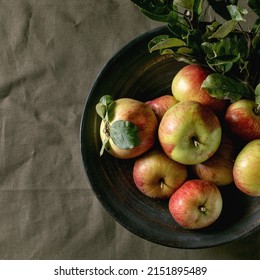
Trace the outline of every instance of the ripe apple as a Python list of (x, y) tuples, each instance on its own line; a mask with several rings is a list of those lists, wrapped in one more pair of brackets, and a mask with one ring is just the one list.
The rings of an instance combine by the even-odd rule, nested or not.
[(240, 152), (235, 160), (233, 171), (234, 181), (236, 186), (243, 192), (251, 196), (260, 196), (260, 139), (256, 139), (246, 144)]
[(187, 178), (188, 174), (187, 168), (186, 166), (176, 162), (167, 157), (163, 151), (155, 149), (157, 150), (151, 150), (137, 158), (134, 164), (133, 171), (133, 177), (135, 184), (140, 191), (149, 197), (163, 199), (168, 198), (184, 183)]
[(147, 101), (146, 104), (151, 107), (157, 117), (158, 121), (160, 121), (167, 110), (178, 102), (173, 95), (163, 95), (159, 97), (152, 100)]
[(108, 104), (105, 102), (101, 102), (97, 104), (99, 109), (97, 110), (102, 117), (103, 118), (100, 125), (100, 135), (103, 145), (101, 151), (101, 155), (103, 147), (113, 156), (117, 158), (124, 159), (134, 158), (149, 150), (154, 144), (157, 137), (158, 121), (152, 109), (143, 102), (130, 98), (121, 98), (114, 101), (110, 101)]
[(217, 99), (209, 95), (207, 91), (201, 87), (203, 82), (211, 72), (210, 72), (209, 68), (204, 67), (196, 64), (192, 64), (184, 67), (174, 76), (171, 87), (173, 96), (179, 101), (183, 101), (192, 100), (199, 102), (205, 106), (206, 106), (216, 113), (223, 112), (227, 105), (227, 100), (223, 100)]
[(235, 143), (229, 138), (225, 135), (223, 135), (220, 145), (218, 149), (214, 155), (207, 160), (199, 164), (192, 166), (192, 169), (197, 176), (201, 179), (207, 180), (213, 182), (218, 186), (222, 186), (230, 184), (233, 182), (233, 168), (235, 156)]
[(225, 121), (227, 125), (234, 134), (239, 137), (244, 141), (249, 142), (255, 139), (260, 139), (260, 110), (257, 110), (257, 106), (255, 102), (251, 100), (241, 99), (233, 103), (228, 106), (225, 116)]
[(169, 201), (169, 210), (172, 216), (177, 223), (183, 227), (189, 229), (199, 229), (208, 226), (216, 221), (220, 215), (222, 210), (223, 204), (222, 196), (217, 186), (213, 183), (205, 180), (193, 179), (185, 182), (171, 197)]
[(203, 162), (212, 156), (217, 150), (220, 144), (222, 135), (222, 131), (220, 123), (215, 114), (209, 109), (198, 102), (194, 101), (181, 101), (169, 109), (164, 115), (159, 125), (158, 134), (159, 141), (165, 153), (172, 159), (182, 164), (193, 165)]

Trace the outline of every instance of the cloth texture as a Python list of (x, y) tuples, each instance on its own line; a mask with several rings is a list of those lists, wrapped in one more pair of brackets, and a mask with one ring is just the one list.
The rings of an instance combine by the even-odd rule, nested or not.
[(170, 248), (152, 243), (133, 234), (116, 222), (104, 209), (88, 184), (81, 157), (79, 135), (81, 118), (87, 97), (96, 78), (107, 61), (120, 49), (139, 35), (158, 27), (160, 23), (150, 20), (143, 16), (132, 2), (127, 0), (0, 0), (0, 195), (0, 259), (30, 259), (207, 259), (259, 259), (260, 255), (259, 247), (260, 241), (259, 232), (227, 244), (212, 248), (191, 250)]

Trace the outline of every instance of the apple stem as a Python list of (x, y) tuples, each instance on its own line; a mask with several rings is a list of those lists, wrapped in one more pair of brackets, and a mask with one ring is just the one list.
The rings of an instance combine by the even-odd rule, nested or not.
[(164, 182), (163, 178), (160, 182), (160, 187), (162, 190), (165, 186), (171, 188)]
[(258, 104), (254, 111), (255, 111), (256, 116), (257, 115), (260, 115), (260, 104)]
[(164, 182), (162, 180), (160, 183), (160, 188), (163, 189), (164, 187)]
[(195, 139), (193, 139), (194, 146), (197, 147), (201, 144)]
[(206, 208), (204, 206), (200, 206), (199, 209), (200, 211), (205, 213), (206, 212)]

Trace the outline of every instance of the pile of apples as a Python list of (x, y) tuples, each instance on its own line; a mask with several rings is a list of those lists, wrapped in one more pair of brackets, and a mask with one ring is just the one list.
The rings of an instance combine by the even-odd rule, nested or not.
[[(206, 227), (215, 222), (221, 214), (223, 203), (220, 188), (227, 187), (233, 182), (239, 190), (251, 196), (260, 196), (260, 114), (254, 101), (246, 99), (241, 99), (232, 103), (228, 100), (219, 100), (210, 96), (201, 86), (209, 73), (208, 69), (198, 65), (194, 64), (185, 66), (173, 77), (171, 90), (172, 94), (163, 95), (155, 99), (144, 102), (130, 98), (121, 98), (112, 102), (110, 106), (103, 107), (106, 117), (101, 123), (100, 134), (102, 142), (106, 141), (104, 149), (114, 157), (122, 159), (135, 158), (132, 174), (135, 185), (143, 194), (155, 199), (167, 199), (170, 213), (175, 221), (184, 228), (195, 229)], [(130, 130), (130, 124), (135, 130), (135, 134), (130, 132), (129, 146), (119, 147), (110, 135), (112, 125), (123, 120), (125, 127)], [(119, 131), (116, 136), (119, 143), (122, 136)], [(116, 134), (116, 128), (112, 134)]]

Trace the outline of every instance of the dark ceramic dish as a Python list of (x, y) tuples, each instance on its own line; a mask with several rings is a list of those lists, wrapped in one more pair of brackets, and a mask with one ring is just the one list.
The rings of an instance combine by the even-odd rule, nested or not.
[(96, 196), (104, 207), (120, 224), (133, 233), (152, 242), (171, 247), (182, 248), (203, 248), (215, 246), (226, 243), (245, 236), (254, 231), (259, 230), (260, 226), (260, 198), (244, 195), (232, 185), (221, 189), (224, 203), (222, 214), (214, 224), (201, 230), (187, 230), (180, 227), (171, 217), (168, 211), (168, 202), (149, 198), (140, 193), (135, 186), (132, 177), (132, 169), (134, 160), (121, 160), (111, 157), (107, 152), (100, 158), (99, 153), (101, 145), (99, 134), (100, 119), (96, 113), (95, 107), (101, 97), (106, 94), (112, 95), (115, 99), (123, 97), (131, 97), (143, 101), (147, 101), (163, 94), (170, 93), (170, 86), (172, 78), (184, 64), (177, 62), (172, 58), (167, 56), (161, 56), (157, 53), (150, 54), (147, 49), (147, 44), (154, 36), (167, 33), (167, 29), (163, 27), (156, 29), (141, 36), (131, 42), (118, 52), (106, 65), (95, 82), (87, 100), (82, 118), (80, 136), (82, 157), (88, 179)]

